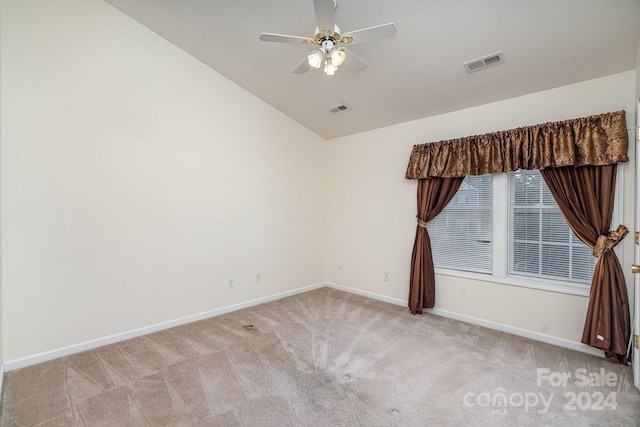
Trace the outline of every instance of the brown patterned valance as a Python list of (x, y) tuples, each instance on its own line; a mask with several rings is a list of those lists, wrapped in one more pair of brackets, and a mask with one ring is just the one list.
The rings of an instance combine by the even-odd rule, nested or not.
[(520, 169), (532, 170), (553, 167), (594, 165), (600, 166), (627, 161), (628, 137), (626, 125), (625, 111), (614, 112), (558, 122), (552, 122), (474, 136), (416, 145), (413, 148), (406, 174), (406, 179), (418, 179), (434, 177), (442, 177), (449, 178), (512, 171)]

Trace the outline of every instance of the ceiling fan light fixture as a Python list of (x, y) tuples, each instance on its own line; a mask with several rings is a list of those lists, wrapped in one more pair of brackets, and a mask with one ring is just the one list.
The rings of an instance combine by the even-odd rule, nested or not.
[(310, 53), (293, 71), (296, 75), (305, 73), (311, 68), (319, 69), (323, 64), (326, 75), (333, 75), (341, 64), (345, 62), (347, 54), (350, 58), (347, 66), (357, 73), (367, 68), (367, 64), (347, 49), (337, 46), (368, 42), (396, 36), (397, 28), (394, 23), (389, 23), (361, 29), (343, 34), (335, 21), (335, 13), (337, 0), (313, 0), (317, 24), (313, 37), (307, 37), (269, 33), (262, 33), (258, 36), (261, 41), (310, 45), (318, 45), (318, 49)]
[(317, 69), (320, 68), (325, 57), (325, 53), (321, 50), (315, 50), (310, 54), (308, 56), (308, 60), (309, 66), (310, 66)]
[(341, 65), (345, 60), (346, 58), (346, 54), (344, 50), (345, 49), (334, 47), (329, 53), (330, 56), (333, 64), (337, 67)]

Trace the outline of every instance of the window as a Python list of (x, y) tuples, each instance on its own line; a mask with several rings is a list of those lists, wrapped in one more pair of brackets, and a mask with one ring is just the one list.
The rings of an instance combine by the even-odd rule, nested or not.
[(464, 180), (455, 196), (440, 214), (430, 222), (427, 226), (431, 240), (434, 263), (437, 267), (476, 272), (491, 273), (492, 233), (492, 175), (488, 174), (480, 176), (468, 176)]
[[(576, 237), (567, 224), (539, 171), (534, 170), (466, 177), (456, 195), (443, 211), (428, 224), (434, 262), (438, 274), (478, 278), (483, 280), (584, 295), (588, 295), (590, 283), (597, 259), (592, 256), (592, 251)], [(618, 212), (614, 210), (614, 223)]]
[(564, 280), (589, 283), (597, 260), (592, 254), (591, 249), (579, 240), (570, 229), (539, 171), (534, 170), (512, 172), (508, 174), (509, 232), (509, 275), (520, 275), (547, 278), (560, 278)]

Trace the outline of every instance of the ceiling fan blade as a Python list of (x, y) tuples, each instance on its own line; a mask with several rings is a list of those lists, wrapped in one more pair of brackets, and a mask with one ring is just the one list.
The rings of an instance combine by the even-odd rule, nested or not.
[(352, 52), (345, 48), (342, 48), (348, 56), (343, 64), (356, 72), (360, 72), (367, 68), (368, 64), (361, 59)]
[(350, 45), (367, 42), (388, 38), (395, 36), (397, 32), (397, 27), (392, 23), (388, 23), (380, 25), (349, 32), (343, 34), (342, 38), (351, 37), (353, 40)]
[(262, 33), (259, 37), (260, 41), (271, 42), (287, 43), (302, 44), (307, 44), (314, 43), (314, 40), (307, 37), (295, 36), (289, 35), (285, 35), (269, 33)]
[(336, 4), (334, 0), (314, 0), (314, 5), (318, 27), (320, 31), (325, 28), (334, 31), (335, 21), (335, 10)]
[(293, 73), (298, 74), (303, 74), (307, 72), (309, 70), (310, 66), (307, 57), (305, 57), (303, 61), (294, 69)]

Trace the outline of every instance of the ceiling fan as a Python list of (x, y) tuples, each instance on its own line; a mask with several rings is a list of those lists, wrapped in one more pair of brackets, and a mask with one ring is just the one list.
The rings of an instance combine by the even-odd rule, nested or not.
[(344, 63), (357, 72), (364, 70), (369, 65), (343, 46), (373, 41), (395, 36), (398, 28), (392, 23), (385, 24), (348, 32), (343, 34), (335, 23), (335, 10), (337, 6), (337, 0), (313, 0), (317, 23), (314, 38), (268, 33), (262, 33), (259, 37), (261, 41), (312, 45), (316, 44), (320, 48), (313, 51), (292, 71), (297, 74), (302, 74), (308, 71), (311, 67), (319, 69), (324, 64), (324, 72), (328, 75), (333, 75), (339, 66)]

